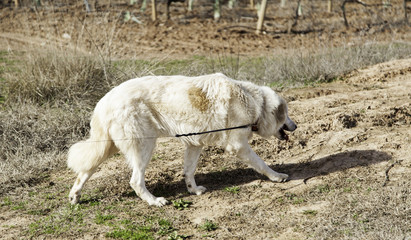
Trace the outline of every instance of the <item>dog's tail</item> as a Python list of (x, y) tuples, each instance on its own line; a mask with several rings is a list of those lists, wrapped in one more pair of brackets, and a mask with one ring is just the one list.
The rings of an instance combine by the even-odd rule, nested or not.
[(90, 138), (85, 141), (81, 141), (77, 143), (70, 147), (68, 154), (68, 158), (67, 163), (68, 167), (77, 173), (91, 171), (98, 167), (111, 153), (109, 152), (115, 150), (114, 144), (111, 140), (107, 131), (102, 125), (97, 115), (98, 114), (94, 114), (91, 121)]

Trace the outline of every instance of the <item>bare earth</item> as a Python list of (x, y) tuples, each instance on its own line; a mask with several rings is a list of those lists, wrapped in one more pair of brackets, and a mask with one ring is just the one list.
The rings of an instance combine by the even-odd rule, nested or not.
[[(69, 189), (74, 180), (74, 175), (68, 170), (54, 172), (43, 182), (34, 186), (26, 186), (15, 189), (4, 197), (21, 207), (11, 204), (4, 200), (0, 205), (0, 235), (2, 239), (39, 238), (53, 239), (57, 236), (62, 239), (102, 239), (112, 228), (107, 224), (95, 224), (96, 211), (115, 215), (115, 219), (135, 219), (136, 224), (147, 224), (149, 220), (140, 218), (146, 216), (170, 219), (180, 235), (187, 235), (194, 239), (214, 238), (219, 239), (411, 239), (411, 58), (387, 62), (352, 72), (341, 81), (310, 87), (289, 90), (279, 93), (289, 101), (289, 113), (298, 125), (298, 129), (290, 135), (290, 142), (281, 142), (273, 138), (266, 140), (255, 136), (250, 142), (253, 148), (274, 170), (291, 175), (287, 183), (272, 183), (220, 149), (211, 147), (204, 149), (196, 174), (197, 183), (206, 187), (208, 191), (199, 197), (187, 194), (182, 173), (183, 146), (175, 138), (160, 139), (146, 175), (148, 189), (158, 196), (163, 196), (170, 200), (184, 199), (193, 203), (189, 208), (179, 211), (171, 205), (162, 208), (150, 207), (136, 197), (129, 185), (130, 172), (122, 156), (117, 156), (105, 163), (86, 185), (84, 192), (85, 199), (82, 205), (91, 209), (82, 216), (81, 227), (70, 225), (69, 229), (53, 235), (42, 234), (37, 235), (31, 231), (33, 224), (49, 223), (56, 225), (69, 208), (67, 197)], [(146, 29), (144, 33), (136, 32), (136, 41), (125, 34), (132, 27), (126, 24), (113, 27), (113, 36), (106, 35), (107, 39), (112, 39), (116, 57), (143, 57), (168, 57), (174, 53), (174, 57), (201, 54), (217, 49), (214, 53), (239, 53), (246, 56), (262, 54), (275, 48), (291, 48), (294, 43), (301, 47), (316, 43), (322, 44), (338, 36), (338, 40), (331, 42), (336, 45), (348, 44), (357, 34), (349, 31), (332, 32), (321, 37), (317, 34), (297, 35), (273, 35), (257, 36), (239, 31), (226, 33), (215, 31), (225, 25), (201, 20), (185, 25), (170, 22), (159, 26), (155, 33)], [(82, 21), (73, 14), (75, 21), (47, 18), (47, 21), (40, 21), (44, 14), (36, 14), (36, 29), (29, 27), (29, 21), (4, 23), (4, 8), (0, 34), (0, 44), (11, 48), (41, 46), (49, 43), (62, 44), (69, 40), (62, 38), (63, 28), (80, 29)], [(366, 35), (363, 39), (371, 39), (408, 41), (410, 35), (405, 30), (377, 29), (375, 34)], [(214, 231), (206, 232), (198, 227), (207, 219), (217, 223), (219, 227)], [(170, 31), (174, 28), (208, 29), (203, 33), (193, 34), (190, 38), (188, 33)], [(82, 33), (73, 30), (69, 33), (72, 39), (86, 42), (88, 33), (85, 29)], [(97, 38), (89, 41), (90, 47), (80, 48), (86, 52), (92, 50)], [(226, 190), (231, 186), (238, 186), (237, 194)], [(50, 34), (49, 26), (55, 26), (56, 34)], [(15, 19), (15, 13), (11, 12), (7, 19)], [(102, 28), (106, 29), (112, 26), (109, 21)], [(229, 41), (220, 42), (232, 33)], [(211, 41), (213, 32), (218, 41)], [(230, 40), (239, 44), (234, 47)], [(158, 33), (162, 38), (154, 37)]]

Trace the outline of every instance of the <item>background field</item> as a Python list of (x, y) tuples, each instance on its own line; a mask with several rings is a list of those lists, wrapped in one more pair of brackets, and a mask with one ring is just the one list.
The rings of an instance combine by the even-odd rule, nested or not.
[[(326, 1), (303, 1), (303, 15), (295, 19), (296, 1), (287, 1), (285, 8), (279, 8), (280, 1), (269, 1), (263, 35), (255, 35), (256, 11), (245, 1), (239, 1), (232, 10), (223, 2), (221, 20), (213, 21), (212, 2), (196, 1), (192, 12), (187, 12), (183, 3), (172, 3), (170, 21), (164, 15), (165, 3), (159, 2), (159, 21), (150, 21), (150, 11), (140, 12), (140, 3), (133, 5), (120, 1), (92, 1), (93, 12), (85, 13), (83, 1), (43, 1), (41, 6), (36, 6), (30, 1), (22, 1), (21, 7), (15, 9), (10, 1), (3, 1), (0, 10), (0, 234), (4, 239), (111, 239), (411, 239), (411, 233), (411, 160), (409, 156), (411, 140), (411, 31), (404, 18), (403, 1), (389, 1), (391, 5), (369, 0), (367, 7), (357, 4), (346, 4), (349, 28), (345, 27), (340, 6), (343, 1), (334, 1), (333, 12), (327, 12)], [(88, 136), (90, 115), (96, 103), (109, 89), (130, 78), (146, 75), (197, 75), (220, 71), (234, 78), (272, 87), (288, 100), (290, 115), (298, 124), (298, 130), (291, 134), (288, 142), (254, 137), (250, 142), (253, 148), (274, 170), (290, 174), (290, 181), (281, 184), (272, 183), (217, 147), (204, 148), (196, 176), (197, 182), (209, 189), (204, 195), (194, 196), (187, 194), (182, 173), (183, 145), (173, 138), (160, 138), (146, 176), (148, 189), (158, 196), (163, 196), (174, 203), (162, 208), (151, 207), (137, 198), (128, 183), (131, 175), (122, 155), (116, 155), (104, 164), (85, 187), (80, 205), (69, 206), (68, 193), (75, 176), (65, 166), (67, 150), (72, 144)], [(127, 21), (128, 14), (135, 19)]]

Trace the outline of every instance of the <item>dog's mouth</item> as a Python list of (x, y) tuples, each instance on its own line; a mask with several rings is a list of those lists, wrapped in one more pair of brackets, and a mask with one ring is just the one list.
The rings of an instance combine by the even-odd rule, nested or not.
[(283, 127), (279, 129), (280, 137), (281, 135), (281, 140), (284, 140), (288, 141), (289, 139), (288, 135), (286, 134), (284, 130), (284, 125)]

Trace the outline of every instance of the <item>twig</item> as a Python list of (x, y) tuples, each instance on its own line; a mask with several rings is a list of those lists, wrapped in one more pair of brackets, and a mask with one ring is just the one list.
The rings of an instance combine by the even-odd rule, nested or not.
[(411, 2), (410, 0), (404, 0), (403, 5), (405, 17), (405, 24), (408, 25), (409, 25), (407, 11), (407, 1), (410, 1)]
[(385, 171), (385, 180), (382, 186), (385, 187), (388, 182), (390, 181), (389, 176), (389, 171), (393, 168), (395, 164), (400, 163), (400, 161), (396, 161), (394, 162), (389, 166), (388, 167)]
[(357, 0), (345, 0), (342, 5), (341, 7), (342, 9), (344, 21), (346, 27), (348, 28), (349, 26), (348, 21), (346, 17), (345, 7), (346, 3), (357, 3), (363, 5), (365, 7), (369, 6), (365, 3), (361, 1)]
[(296, 7), (294, 21), (291, 25), (288, 30), (288, 33), (291, 33), (293, 28), (297, 25), (299, 16), (299, 10), (301, 6), (301, 0), (298, 0), (297, 5), (297, 9)]

